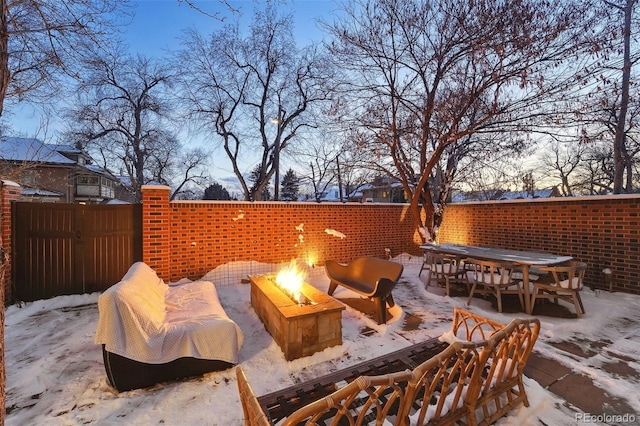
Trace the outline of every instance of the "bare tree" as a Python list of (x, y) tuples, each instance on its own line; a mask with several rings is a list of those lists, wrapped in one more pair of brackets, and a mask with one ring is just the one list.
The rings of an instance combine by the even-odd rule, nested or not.
[(546, 169), (545, 171), (559, 180), (561, 191), (564, 196), (573, 196), (574, 194), (572, 189), (574, 185), (572, 181), (572, 177), (578, 170), (587, 149), (586, 145), (575, 142), (573, 143), (565, 144), (554, 141), (549, 145), (549, 149), (545, 150), (540, 159), (542, 164)]
[(61, 83), (65, 77), (77, 78), (79, 74), (79, 65), (87, 53), (104, 44), (105, 40), (116, 38), (115, 24), (129, 13), (128, 1), (115, 2), (107, 0), (60, 0), (54, 1), (32, 0), (0, 0), (0, 82), (0, 117), (4, 110), (4, 100), (19, 102), (49, 102), (65, 85)]
[[(579, 40), (578, 31), (569, 32), (575, 17), (569, 3), (545, 3), (523, 0), (504, 2), (489, 0), (466, 2), (447, 0), (436, 2), (418, 1), (382, 0), (351, 2), (336, 22), (327, 27), (335, 39), (329, 49), (340, 65), (352, 75), (349, 86), (350, 107), (344, 111), (350, 115), (352, 125), (362, 129), (361, 146), (375, 152), (380, 166), (399, 177), (410, 199), (412, 215), (427, 242), (435, 239), (444, 206), (435, 203), (431, 189), (435, 169), (444, 154), (458, 144), (476, 143), (479, 139), (468, 136), (499, 132), (529, 131), (528, 124), (540, 115), (549, 94), (561, 88), (560, 81), (544, 78), (547, 69), (558, 66), (574, 52), (573, 40)], [(497, 151), (510, 145), (484, 147), (488, 151)]]
[(585, 194), (592, 195), (601, 195), (613, 192), (614, 170), (613, 157), (613, 147), (610, 143), (600, 142), (595, 142), (586, 146), (586, 149), (582, 156), (582, 160), (580, 166), (576, 172), (576, 176), (573, 185)]
[(333, 143), (331, 139), (326, 137), (327, 133), (319, 132), (315, 132), (312, 136), (307, 138), (303, 138), (294, 146), (290, 147), (288, 154), (293, 159), (299, 164), (306, 166), (300, 174), (301, 178), (312, 190), (312, 196), (316, 202), (320, 202), (327, 189), (336, 184), (337, 180), (336, 170), (337, 166), (336, 162), (340, 152), (340, 147)]
[(634, 45), (638, 29), (638, 19), (635, 13), (638, 0), (594, 0), (589, 7), (598, 14), (599, 19), (587, 33), (590, 47), (583, 56), (589, 59), (578, 70), (576, 85), (573, 94), (567, 94), (569, 109), (573, 109), (573, 116), (566, 115), (565, 127), (580, 127), (582, 133), (580, 137), (581, 142), (594, 143), (607, 140), (612, 146), (614, 180), (613, 193), (634, 192), (634, 172), (638, 159), (637, 140), (633, 137), (636, 133), (639, 108), (638, 103), (632, 101), (638, 94), (638, 86), (634, 82), (637, 76), (634, 66), (640, 58)]
[(169, 116), (172, 111), (165, 90), (171, 88), (173, 76), (168, 68), (156, 61), (142, 56), (133, 57), (117, 50), (95, 58), (90, 62), (87, 76), (78, 89), (79, 101), (76, 107), (67, 111), (71, 122), (68, 136), (94, 154), (94, 158), (101, 160), (101, 165), (115, 174), (127, 176), (138, 201), (141, 201), (141, 186), (150, 182), (166, 184), (174, 187), (173, 198), (187, 183), (204, 179), (201, 168), (208, 157), (200, 148), (184, 151), (174, 132), (170, 130)]
[(181, 198), (190, 197), (193, 190), (192, 186), (201, 186), (208, 178), (205, 169), (209, 159), (209, 154), (201, 147), (186, 148), (175, 139), (169, 138), (164, 146), (159, 146), (154, 148), (151, 153), (151, 158), (149, 162), (149, 171), (150, 181), (164, 184), (172, 188), (170, 200)]
[[(258, 200), (274, 175), (276, 175), (275, 198), (278, 198), (280, 155), (306, 127), (313, 125), (313, 116), (310, 112), (310, 106), (325, 99), (328, 93), (321, 85), (328, 80), (326, 62), (316, 47), (298, 48), (294, 42), (291, 15), (279, 15), (274, 4), (268, 1), (265, 9), (254, 14), (249, 34), (242, 34), (238, 23), (231, 25), (205, 39), (193, 29), (186, 34), (184, 48), (178, 55), (178, 65), (181, 69), (181, 88), (178, 92), (195, 122), (204, 124), (205, 128), (220, 138), (247, 200)], [(250, 186), (247, 182), (240, 164), (250, 153), (258, 156), (257, 169), (253, 175), (257, 180)], [(185, 69), (182, 64), (190, 64)]]
[[(623, 192), (633, 193), (637, 187), (636, 181), (640, 178), (637, 174), (637, 169), (640, 163), (640, 141), (637, 136), (638, 130), (638, 120), (640, 116), (640, 104), (633, 102), (626, 108), (623, 144), (616, 147), (616, 135), (619, 125), (619, 109), (621, 101), (620, 87), (614, 83), (611, 76), (604, 73), (611, 72), (612, 67), (608, 65), (596, 70), (601, 71), (597, 89), (587, 95), (580, 101), (576, 103), (577, 109), (574, 113), (575, 121), (568, 120), (568, 127), (580, 127), (580, 133), (578, 137), (573, 135), (565, 138), (566, 143), (571, 144), (579, 143), (584, 146), (589, 154), (585, 160), (589, 162), (588, 168), (598, 165), (597, 170), (603, 170), (601, 159), (596, 159), (604, 149), (601, 143), (609, 143), (612, 148), (609, 153), (611, 158), (611, 188), (606, 191), (613, 193), (616, 173), (621, 173), (623, 185)], [(635, 84), (630, 87), (630, 95), (634, 98), (640, 94)], [(623, 171), (616, 170), (616, 160), (622, 158)], [(596, 193), (600, 193), (604, 188), (599, 188)], [(580, 181), (581, 186), (586, 182)], [(616, 148), (620, 153), (616, 155)]]
[[(63, 86), (56, 83), (64, 76), (76, 76), (75, 65), (87, 47), (101, 46), (103, 40), (113, 35), (113, 24), (121, 12), (126, 12), (128, 1), (92, 0), (59, 0), (53, 1), (31, 0), (0, 0), (0, 117), (3, 116), (7, 100), (18, 102), (26, 100), (48, 100)], [(4, 308), (0, 314), (0, 423), (4, 425), (6, 396), (5, 383), (4, 340)], [(4, 307), (4, 280), (1, 280), (2, 285), (0, 301)], [(2, 271), (8, 260), (8, 256), (1, 256)], [(0, 252), (4, 251), (4, 242), (0, 240)], [(0, 216), (0, 228), (4, 219)]]
[(623, 176), (625, 169), (625, 162), (628, 166), (627, 169), (627, 190), (630, 191), (629, 185), (632, 183), (631, 171), (631, 167), (628, 154), (626, 150), (625, 138), (626, 134), (626, 119), (629, 102), (630, 82), (632, 62), (631, 57), (631, 32), (632, 16), (637, 0), (621, 0), (620, 2), (604, 0), (605, 4), (622, 12), (624, 17), (622, 31), (623, 58), (621, 82), (620, 88), (621, 92), (621, 96), (615, 130), (614, 147), (614, 185), (613, 192), (618, 194), (623, 192)]

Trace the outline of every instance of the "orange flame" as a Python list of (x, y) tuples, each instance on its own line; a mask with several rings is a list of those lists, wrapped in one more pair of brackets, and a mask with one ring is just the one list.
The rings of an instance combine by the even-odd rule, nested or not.
[(275, 279), (276, 284), (281, 287), (284, 291), (288, 293), (300, 304), (302, 299), (301, 288), (304, 281), (305, 281), (306, 275), (305, 271), (299, 269), (295, 259), (290, 262), (289, 266), (279, 271)]

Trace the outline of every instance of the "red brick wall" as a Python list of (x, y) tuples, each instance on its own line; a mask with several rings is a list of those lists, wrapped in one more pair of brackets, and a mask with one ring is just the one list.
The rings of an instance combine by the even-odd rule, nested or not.
[(610, 268), (613, 273), (614, 289), (640, 295), (640, 195), (623, 196), (607, 196), (518, 201), (512, 201), (454, 204), (447, 206), (444, 221), (439, 234), (440, 242), (451, 242), (475, 245), (485, 245), (513, 249), (544, 251), (562, 255), (569, 255), (590, 265), (585, 280), (587, 285), (604, 287), (603, 269)]
[(1, 231), (2, 245), (9, 260), (4, 275), (4, 282), (0, 283), (4, 288), (4, 299), (6, 303), (12, 300), (11, 258), (12, 254), (12, 227), (11, 202), (19, 198), (21, 187), (13, 182), (3, 181), (0, 195), (2, 214)]
[[(322, 265), (327, 258), (345, 262), (364, 255), (384, 257), (386, 248), (390, 248), (392, 257), (402, 252), (418, 256), (420, 241), (407, 205), (397, 204), (367, 204), (255, 202), (176, 201), (169, 203), (169, 187), (147, 185), (143, 190), (143, 259), (159, 272), (161, 277), (172, 281), (185, 277), (197, 279), (215, 267), (232, 261), (283, 262), (298, 257), (312, 257), (315, 264)], [(604, 286), (602, 270), (609, 267), (614, 273), (614, 289), (640, 295), (640, 235), (640, 196), (632, 195), (454, 204), (447, 206), (438, 241), (536, 251), (546, 251), (561, 255), (570, 255), (589, 264), (586, 285)], [(327, 233), (325, 229), (338, 231), (347, 237), (342, 239)], [(303, 231), (296, 230), (301, 224)]]
[[(184, 277), (199, 278), (217, 266), (228, 262), (253, 260), (259, 262), (276, 263), (298, 258), (311, 259), (315, 265), (322, 265), (327, 258), (345, 262), (364, 255), (385, 257), (385, 248), (390, 248), (392, 256), (404, 252), (419, 254), (419, 238), (406, 205), (382, 204), (299, 203), (269, 202), (177, 201), (169, 203), (169, 188), (144, 186), (143, 192), (143, 258), (164, 279), (173, 281)], [(345, 239), (330, 234), (324, 230), (333, 230), (345, 235)]]
[[(172, 242), (170, 238), (173, 220), (169, 203), (170, 188), (163, 186), (155, 186), (150, 185), (143, 187), (145, 188), (142, 194), (142, 230), (143, 236), (142, 241), (143, 261), (156, 271), (160, 277), (166, 280), (170, 275), (171, 257), (171, 248)], [(190, 226), (198, 227), (198, 224), (194, 223)]]

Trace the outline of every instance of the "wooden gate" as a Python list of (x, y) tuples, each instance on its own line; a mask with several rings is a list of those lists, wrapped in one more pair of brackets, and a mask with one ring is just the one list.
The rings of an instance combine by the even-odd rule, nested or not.
[(93, 205), (26, 203), (17, 202), (12, 205), (13, 231), (12, 265), (15, 300), (31, 301), (63, 295), (90, 293), (104, 290), (119, 281), (133, 263), (142, 259), (141, 205), (126, 204), (120, 205)]

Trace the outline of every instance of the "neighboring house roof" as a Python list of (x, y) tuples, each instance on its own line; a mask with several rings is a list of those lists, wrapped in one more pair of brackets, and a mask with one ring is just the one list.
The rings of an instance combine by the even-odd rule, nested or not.
[(35, 138), (3, 137), (0, 140), (0, 158), (8, 161), (31, 162), (39, 162), (56, 165), (76, 165), (96, 174), (107, 175), (115, 179), (106, 169), (94, 164), (80, 164), (61, 153), (77, 154), (90, 158), (85, 152), (71, 145), (59, 144), (46, 144)]
[(0, 140), (0, 158), (9, 161), (19, 161), (38, 162), (51, 164), (70, 165), (76, 164), (73, 160), (69, 159), (38, 139), (32, 138), (2, 137)]
[(117, 199), (109, 199), (106, 204), (131, 204), (131, 202), (123, 200)]
[(530, 191), (505, 191), (495, 190), (490, 193), (474, 191), (468, 192), (459, 192), (453, 195), (452, 202), (486, 201), (489, 200), (512, 200), (525, 199), (548, 198), (559, 196), (556, 186), (551, 188), (539, 189), (533, 191), (532, 195)]
[(118, 179), (116, 177), (111, 175), (107, 170), (99, 166), (91, 164), (92, 165), (84, 165), (85, 168), (95, 173), (100, 174), (108, 175), (114, 179), (114, 180)]
[[(104, 168), (91, 163), (92, 159), (86, 152), (74, 146), (65, 144), (58, 145), (44, 143), (36, 138), (6, 137), (0, 137), (0, 159), (7, 162), (18, 163), (18, 168), (23, 164), (30, 164), (31, 168), (36, 169), (41, 167), (48, 168), (60, 168), (65, 169), (72, 174), (68, 176), (84, 176), (88, 175), (97, 176), (118, 182), (116, 178)], [(52, 185), (54, 189), (46, 188), (31, 188), (25, 184), (21, 191), (21, 196), (36, 198), (60, 198), (65, 196), (68, 200), (69, 195), (57, 190), (61, 189), (60, 185), (48, 183), (48, 187)], [(99, 201), (113, 197), (113, 189), (107, 188), (105, 193), (101, 188), (97, 193), (84, 191), (75, 193), (74, 198), (78, 200), (90, 200)]]
[[(340, 202), (339, 189), (339, 185), (330, 185), (323, 190), (320, 194), (319, 200), (326, 202)], [(351, 199), (358, 195), (358, 191), (354, 191), (350, 194), (343, 194), (343, 201)], [(362, 196), (361, 192), (359, 196)]]
[(24, 196), (37, 197), (37, 196), (56, 197), (61, 197), (65, 195), (61, 192), (55, 191), (42, 189), (34, 188), (23, 188), (20, 193)]
[(55, 145), (51, 144), (47, 144), (50, 146), (54, 149), (59, 152), (63, 152), (73, 154), (85, 154), (82, 150), (72, 145), (66, 144), (59, 144)]
[(533, 195), (528, 191), (517, 191), (505, 192), (501, 195), (499, 199), (502, 200), (528, 199), (539, 198), (548, 198), (554, 196), (554, 188), (545, 188), (547, 189), (534, 190)]
[(322, 201), (330, 202), (339, 201), (339, 189), (337, 185), (331, 185), (327, 187), (326, 187), (324, 191), (322, 191), (320, 195), (319, 200)]

